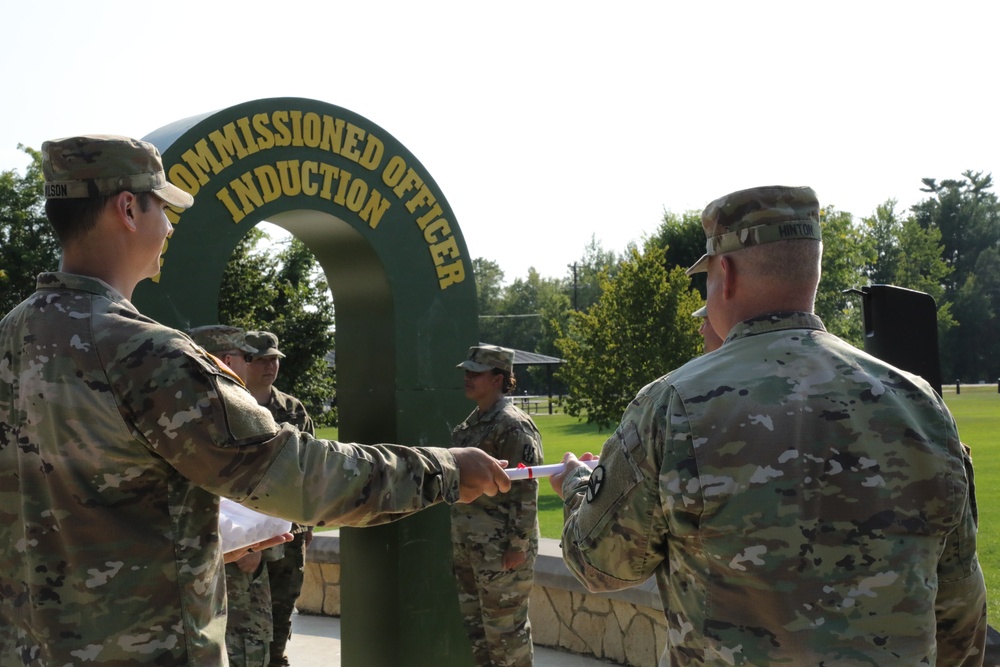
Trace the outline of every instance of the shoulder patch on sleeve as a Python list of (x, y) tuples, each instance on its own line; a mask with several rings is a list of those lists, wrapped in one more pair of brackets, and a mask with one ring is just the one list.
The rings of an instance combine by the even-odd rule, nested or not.
[(605, 470), (602, 465), (598, 465), (593, 471), (588, 482), (586, 497), (587, 502), (593, 502), (597, 497), (603, 485), (605, 474)]
[(269, 410), (259, 405), (253, 397), (245, 387), (219, 379), (217, 383), (217, 390), (225, 411), (226, 421), (226, 427), (230, 435), (237, 444), (249, 441), (261, 440), (262, 436), (271, 437), (280, 429)]
[(242, 386), (245, 386), (243, 380), (227, 365), (214, 355), (200, 348), (199, 348), (222, 372), (237, 382)]

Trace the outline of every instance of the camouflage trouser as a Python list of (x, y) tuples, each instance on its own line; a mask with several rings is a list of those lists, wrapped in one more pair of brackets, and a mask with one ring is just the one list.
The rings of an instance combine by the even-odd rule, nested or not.
[(269, 656), (268, 643), (251, 637), (242, 636), (233, 639), (227, 638), (226, 643), (227, 652), (229, 659), (229, 667), (267, 667)]
[(458, 590), (460, 612), (472, 646), (475, 664), (480, 667), (527, 667), (533, 665), (533, 649), (528, 611), (528, 602), (533, 580), (533, 569), (537, 548), (530, 551), (524, 564), (512, 570), (502, 570), (500, 564), (494, 561), (484, 562), (476, 545), (453, 544), (453, 566)]
[(304, 576), (305, 535), (301, 533), (295, 535), (294, 541), (284, 545), (284, 555), (281, 559), (267, 563), (272, 602), (273, 636), (270, 651), (270, 667), (278, 667), (288, 664), (285, 658), (285, 646), (291, 634), (291, 618), (295, 604), (301, 592)]
[(262, 562), (253, 573), (245, 573), (234, 563), (225, 565), (228, 612), (226, 634), (226, 644), (230, 667), (267, 667), (269, 656), (269, 647), (272, 636), (270, 588), (267, 573), (267, 563)]

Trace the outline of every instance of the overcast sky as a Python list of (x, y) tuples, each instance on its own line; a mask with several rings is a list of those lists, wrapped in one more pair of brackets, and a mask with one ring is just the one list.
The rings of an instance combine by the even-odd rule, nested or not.
[(890, 197), (904, 210), (924, 197), (920, 178), (958, 178), (965, 169), (995, 174), (1000, 152), (996, 121), (999, 2), (945, 2), (556, 2), (444, 2), (179, 0), (164, 3), (48, 0), (5, 4), (0, 23), (4, 98), (0, 107), (0, 169), (23, 169), (28, 162), (17, 143), (39, 148), (45, 139), (85, 133), (112, 133), (141, 137), (171, 122), (263, 97), (308, 97), (350, 109), (386, 129), (422, 162), (449, 200), (472, 256), (498, 261), (509, 282), (534, 267), (545, 277), (562, 277), (593, 237), (615, 252), (655, 230), (665, 211), (701, 210), (710, 200), (732, 191), (764, 184), (811, 185), (823, 204), (864, 217)]

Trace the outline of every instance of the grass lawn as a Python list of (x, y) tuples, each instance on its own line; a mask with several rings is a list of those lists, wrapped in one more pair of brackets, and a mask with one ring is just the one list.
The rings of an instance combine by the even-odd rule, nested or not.
[[(598, 455), (604, 442), (612, 433), (610, 429), (600, 433), (595, 425), (588, 425), (566, 414), (558, 413), (553, 415), (543, 414), (531, 415), (542, 436), (543, 447), (545, 454), (545, 463), (555, 463), (560, 461), (565, 452), (570, 451), (578, 455), (588, 451)], [(560, 538), (563, 523), (562, 502), (553, 490), (547, 479), (540, 479), (539, 484), (539, 516), (540, 530), (543, 537)], [(322, 438), (337, 439), (337, 428), (317, 429), (317, 436)]]
[[(980, 520), (978, 540), (978, 552), (989, 592), (1000, 590), (1000, 448), (1000, 396), (995, 385), (963, 385), (960, 394), (956, 394), (955, 385), (944, 386), (944, 398), (956, 418), (962, 440), (972, 448), (976, 479), (976, 488)], [(557, 463), (567, 450), (579, 455), (587, 451), (598, 454), (611, 429), (600, 433), (595, 425), (588, 425), (564, 414), (532, 416), (542, 436), (546, 463)], [(539, 481), (539, 520), (542, 537), (560, 538), (562, 524), (562, 502), (552, 490), (548, 480)], [(1000, 619), (1000, 599), (992, 595), (989, 599), (989, 619)], [(319, 437), (336, 438), (336, 429), (320, 429)]]
[(980, 562), (990, 594), (988, 598), (988, 615), (993, 625), (1000, 616), (1000, 599), (993, 593), (1000, 590), (1000, 485), (1000, 396), (995, 385), (963, 385), (960, 394), (956, 394), (955, 385), (944, 387), (944, 398), (957, 421), (961, 438), (972, 450), (976, 481), (976, 492), (979, 510), (979, 528), (977, 548)]
[[(572, 452), (578, 456), (588, 451), (599, 455), (603, 444), (613, 431), (613, 427), (600, 433), (595, 425), (589, 425), (565, 414), (543, 415), (531, 415), (541, 434), (546, 463), (558, 463), (566, 451)], [(563, 521), (563, 503), (552, 488), (548, 479), (540, 479), (539, 484), (539, 523), (542, 536), (557, 539), (561, 536)]]

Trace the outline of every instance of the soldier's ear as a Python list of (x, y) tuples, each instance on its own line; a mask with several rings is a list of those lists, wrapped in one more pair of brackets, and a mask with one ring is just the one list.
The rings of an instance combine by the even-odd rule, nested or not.
[(723, 297), (728, 300), (734, 296), (737, 285), (737, 268), (731, 257), (723, 254), (720, 258), (720, 266), (722, 273), (722, 287)]
[(115, 214), (117, 221), (132, 232), (136, 231), (135, 217), (133, 211), (133, 207), (138, 205), (136, 197), (131, 192), (124, 191), (114, 196), (109, 204)]

